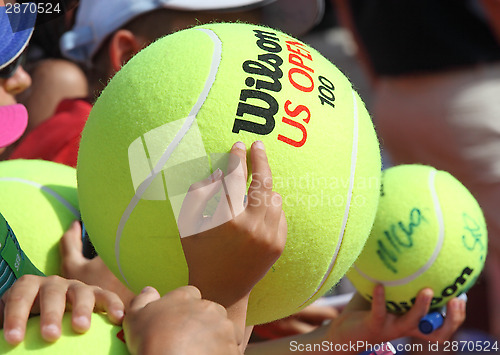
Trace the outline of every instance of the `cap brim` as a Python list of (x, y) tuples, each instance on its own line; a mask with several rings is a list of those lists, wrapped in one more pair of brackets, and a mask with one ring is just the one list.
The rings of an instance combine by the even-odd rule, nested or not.
[(300, 36), (305, 34), (321, 21), (323, 17), (325, 9), (324, 0), (276, 0), (263, 7), (263, 14), (262, 23), (269, 26), (280, 30), (294, 36)]
[(162, 0), (163, 6), (167, 8), (189, 11), (235, 11), (245, 9), (261, 7), (263, 16), (261, 23), (295, 36), (303, 35), (320, 22), (324, 13), (324, 0), (217, 0), (208, 1), (206, 0)]
[(26, 109), (23, 105), (19, 104), (4, 106), (0, 106), (0, 148), (5, 147), (13, 143), (20, 138), (26, 129), (28, 121), (28, 114)]
[(0, 70), (12, 63), (26, 48), (33, 33), (36, 20), (36, 13), (34, 14), (28, 12), (25, 14), (16, 14), (8, 15), (6, 12), (6, 7), (0, 6), (0, 38), (2, 39), (0, 42)]
[(237, 9), (247, 7), (257, 7), (275, 0), (213, 0), (209, 1), (205, 0), (161, 0), (163, 6), (169, 8), (190, 11), (215, 11)]

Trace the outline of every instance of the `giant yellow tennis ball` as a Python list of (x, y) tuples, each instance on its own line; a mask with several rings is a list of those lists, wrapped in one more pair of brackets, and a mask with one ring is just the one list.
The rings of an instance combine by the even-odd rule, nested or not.
[(94, 354), (97, 355), (112, 355), (129, 354), (126, 345), (119, 336), (121, 327), (112, 324), (104, 315), (93, 313), (91, 319), (91, 327), (86, 333), (82, 334), (77, 333), (72, 329), (71, 322), (71, 313), (65, 313), (63, 317), (61, 337), (55, 342), (51, 343), (44, 340), (41, 335), (40, 328), (40, 316), (34, 317), (28, 320), (24, 341), (16, 346), (12, 346), (5, 341), (3, 330), (0, 331), (0, 353), (13, 355), (31, 353), (53, 355), (63, 354), (80, 355)]
[(111, 80), (94, 106), (82, 135), (77, 171), (81, 212), (91, 239), (101, 257), (119, 278), (137, 292), (147, 285), (155, 286), (162, 294), (188, 283), (188, 271), (175, 221), (184, 195), (191, 184), (207, 177), (235, 142), (242, 141), (248, 146), (257, 139), (264, 142), (273, 174), (274, 190), (282, 195), (289, 233), (284, 253), (264, 278), (256, 285), (251, 294), (247, 322), (251, 324), (267, 322), (290, 315), (322, 295), (342, 277), (361, 251), (372, 224), (377, 205), (380, 175), (380, 153), (374, 128), (364, 105), (346, 77), (332, 64), (315, 50), (296, 39), (270, 28), (244, 24), (209, 24), (181, 31), (158, 40), (130, 60)]
[(12, 160), (0, 162), (0, 211), (13, 230), (22, 249), (36, 267), (47, 275), (60, 274), (60, 264), (61, 260), (58, 248), (59, 241), (63, 234), (70, 226), (72, 221), (80, 219), (76, 181), (76, 169), (64, 165), (42, 160)]
[(361, 254), (347, 275), (358, 291), (366, 298), (370, 300), (374, 284), (379, 283), (385, 286), (387, 309), (396, 312), (405, 312), (411, 307), (419, 290), (428, 287), (433, 289), (435, 295), (430, 306), (437, 307), (444, 305), (452, 298), (468, 290), (474, 283), (483, 268), (487, 252), (487, 231), (482, 211), (476, 200), (466, 188), (449, 173), (421, 165), (400, 165), (388, 169), (383, 172), (380, 202), (372, 231)]

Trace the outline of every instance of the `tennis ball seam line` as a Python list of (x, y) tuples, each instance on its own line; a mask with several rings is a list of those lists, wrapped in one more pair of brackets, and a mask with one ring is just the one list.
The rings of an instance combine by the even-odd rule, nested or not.
[(9, 178), (3, 177), (5, 178), (0, 178), (0, 182), (4, 181), (9, 182), (14, 182), (23, 183), (32, 186), (41, 190), (47, 193), (53, 197), (70, 211), (74, 215), (76, 219), (81, 219), (80, 214), (78, 210), (68, 201), (63, 197), (53, 190), (43, 185), (36, 182), (19, 178)]
[(303, 303), (299, 307), (299, 308), (309, 301), (318, 294), (332, 272), (342, 244), (349, 215), (353, 190), (357, 162), (359, 131), (359, 126), (358, 108), (356, 96), (352, 89), (353, 107), (353, 134), (351, 154), (351, 161), (349, 185), (348, 189), (344, 214), (339, 236), (332, 259), (323, 278), (312, 295)]
[(366, 274), (355, 265), (354, 266), (355, 270), (363, 277), (375, 283), (384, 285), (388, 287), (405, 285), (417, 278), (427, 271), (435, 262), (443, 246), (445, 234), (443, 216), (441, 207), (437, 193), (435, 183), (435, 177), (437, 173), (436, 168), (429, 171), (428, 183), (430, 192), (434, 207), (434, 209), (438, 223), (438, 239), (433, 253), (425, 264), (412, 274), (403, 278), (395, 280), (380, 280), (372, 277)]
[(206, 100), (215, 80), (222, 57), (222, 42), (215, 32), (209, 29), (199, 28), (195, 30), (203, 32), (208, 35), (213, 42), (214, 46), (210, 70), (203, 89), (194, 105), (184, 123), (162, 155), (152, 171), (138, 187), (134, 195), (122, 215), (117, 228), (115, 242), (115, 255), (118, 268), (123, 279), (130, 288), (130, 285), (122, 269), (120, 258), (120, 242), (124, 228), (132, 213), (146, 191), (158, 174), (162, 172), (162, 168), (166, 163), (183, 138), (187, 133), (196, 120), (196, 117)]

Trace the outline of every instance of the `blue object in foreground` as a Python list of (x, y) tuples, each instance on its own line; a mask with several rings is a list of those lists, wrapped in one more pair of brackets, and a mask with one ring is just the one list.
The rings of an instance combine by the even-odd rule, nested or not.
[(444, 315), (440, 312), (435, 311), (437, 312), (433, 312), (429, 313), (420, 320), (419, 325), (419, 330), (424, 334), (429, 334), (440, 327), (441, 327), (444, 321)]
[[(422, 318), (419, 323), (419, 330), (424, 334), (429, 334), (441, 327), (444, 322), (444, 318), (446, 317), (446, 307), (443, 307), (438, 310), (429, 313)], [(457, 298), (467, 301), (467, 297), (465, 293), (461, 293)]]

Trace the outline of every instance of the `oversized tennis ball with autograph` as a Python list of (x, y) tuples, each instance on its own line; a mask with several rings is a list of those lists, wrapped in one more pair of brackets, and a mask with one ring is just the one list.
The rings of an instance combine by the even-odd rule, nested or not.
[(430, 307), (439, 307), (445, 305), (450, 299), (459, 295), (472, 287), (483, 268), (487, 252), (487, 230), (482, 210), (473, 196), (459, 181), (450, 174), (425, 165), (400, 165), (388, 169), (383, 172), (381, 193), (379, 205), (373, 228), (363, 251), (347, 275), (356, 288), (365, 298), (370, 299), (375, 284), (379, 283), (385, 285), (386, 305), (389, 310), (399, 313), (407, 311), (412, 305), (419, 290), (428, 287), (433, 289), (434, 297)]
[(130, 60), (111, 80), (93, 108), (82, 136), (77, 169), (80, 203), (83, 219), (96, 250), (114, 273), (137, 293), (146, 285), (154, 286), (163, 294), (188, 282), (188, 270), (182, 249), (176, 220), (184, 197), (190, 185), (208, 177), (221, 164), (234, 142), (243, 141), (248, 148), (256, 140), (264, 141), (273, 175), (274, 190), (282, 196), (289, 232), (284, 252), (268, 273), (253, 289), (249, 300), (248, 324), (267, 322), (290, 315), (318, 298), (338, 282), (358, 256), (369, 233), (376, 211), (380, 179), (380, 151), (373, 125), (363, 103), (347, 78), (330, 62), (308, 45), (274, 29), (241, 23), (204, 25), (178, 32), (158, 40)]

